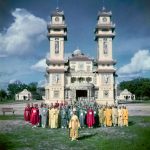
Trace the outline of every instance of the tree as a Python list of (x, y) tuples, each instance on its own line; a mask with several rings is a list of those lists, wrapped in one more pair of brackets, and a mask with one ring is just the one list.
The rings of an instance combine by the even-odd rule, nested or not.
[(7, 98), (7, 94), (5, 90), (1, 89), (0, 92), (0, 101), (5, 100)]
[(27, 87), (27, 89), (31, 92), (36, 92), (37, 90), (38, 83), (36, 82), (31, 82), (33, 83), (29, 83)]
[(17, 81), (18, 82), (16, 82), (9, 84), (7, 89), (9, 94), (9, 96), (11, 99), (15, 99), (15, 94), (16, 94), (20, 92), (24, 89), (27, 89), (27, 85)]
[(128, 89), (131, 93), (135, 94), (137, 100), (138, 99), (145, 99), (146, 96), (146, 99), (150, 99), (150, 79), (148, 78), (138, 78), (130, 81), (124, 81), (120, 83), (120, 88), (121, 90)]

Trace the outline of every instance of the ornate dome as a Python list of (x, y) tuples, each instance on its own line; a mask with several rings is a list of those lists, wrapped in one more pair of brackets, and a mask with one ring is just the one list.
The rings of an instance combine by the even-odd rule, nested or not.
[(76, 49), (73, 53), (75, 55), (82, 55), (81, 50), (80, 49)]

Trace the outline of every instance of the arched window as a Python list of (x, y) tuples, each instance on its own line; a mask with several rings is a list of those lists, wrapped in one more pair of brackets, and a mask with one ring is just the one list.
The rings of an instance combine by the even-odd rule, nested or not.
[(55, 54), (58, 54), (59, 52), (59, 38), (55, 38)]

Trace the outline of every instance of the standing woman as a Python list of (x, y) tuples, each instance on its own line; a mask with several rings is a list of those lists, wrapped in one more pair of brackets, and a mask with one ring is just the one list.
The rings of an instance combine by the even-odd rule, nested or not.
[(78, 136), (78, 130), (80, 127), (80, 123), (78, 117), (75, 113), (76, 113), (76, 109), (74, 107), (73, 112), (73, 114), (69, 122), (70, 136), (72, 141), (75, 140), (77, 140)]
[(25, 108), (24, 113), (24, 120), (29, 122), (30, 120), (31, 110), (29, 102)]

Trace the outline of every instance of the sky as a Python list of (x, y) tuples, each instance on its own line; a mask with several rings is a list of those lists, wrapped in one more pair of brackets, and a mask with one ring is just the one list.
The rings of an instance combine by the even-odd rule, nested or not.
[(13, 83), (14, 81), (19, 80), (24, 83), (38, 82), (39, 86), (43, 85), (45, 81), (45, 70), (46, 66), (45, 61), (49, 54), (49, 42), (46, 36), (47, 34), (47, 23), (49, 23), (51, 14), (59, 5), (59, 9), (64, 11), (65, 19), (68, 29), (68, 40), (65, 44), (65, 57), (69, 56), (78, 47), (82, 52), (91, 57), (96, 57), (97, 44), (94, 40), (94, 31), (97, 21), (97, 15), (104, 5), (107, 11), (112, 11), (112, 20), (116, 25), (116, 36), (113, 42), (113, 57), (117, 62), (116, 67), (118, 76), (117, 81), (118, 83), (124, 80), (130, 80), (139, 77), (150, 77), (150, 5), (150, 0), (0, 0), (0, 88), (7, 88), (8, 83)]

